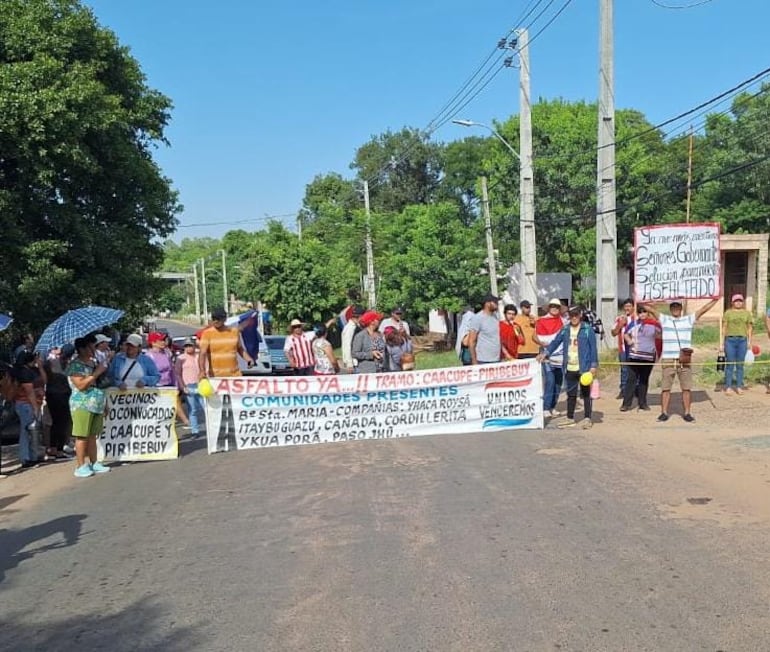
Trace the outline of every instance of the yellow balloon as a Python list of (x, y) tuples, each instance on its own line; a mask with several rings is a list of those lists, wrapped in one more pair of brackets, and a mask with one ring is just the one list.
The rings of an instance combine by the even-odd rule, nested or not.
[(594, 379), (592, 372), (584, 372), (580, 377), (580, 384), (584, 386), (590, 386)]
[(214, 389), (211, 383), (207, 378), (204, 378), (199, 381), (198, 386), (198, 393), (202, 396), (208, 398), (214, 395)]

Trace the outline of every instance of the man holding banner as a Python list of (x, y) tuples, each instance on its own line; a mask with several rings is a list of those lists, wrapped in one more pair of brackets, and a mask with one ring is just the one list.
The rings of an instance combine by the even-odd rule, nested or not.
[(689, 357), (692, 352), (692, 333), (695, 322), (716, 305), (719, 299), (715, 298), (691, 315), (683, 315), (682, 301), (673, 300), (669, 305), (670, 315), (658, 314), (652, 306), (647, 305), (649, 313), (659, 321), (662, 327), (662, 350), (661, 359), (662, 377), (661, 412), (657, 421), (664, 422), (669, 419), (669, 407), (674, 379), (677, 378), (682, 392), (683, 418), (688, 423), (694, 422), (695, 418), (691, 414), (691, 394), (693, 378)]

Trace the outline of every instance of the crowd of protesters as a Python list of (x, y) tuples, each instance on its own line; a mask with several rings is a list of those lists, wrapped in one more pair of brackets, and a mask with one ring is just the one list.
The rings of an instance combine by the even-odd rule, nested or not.
[[(575, 416), (579, 393), (584, 408), (583, 429), (592, 427), (591, 387), (598, 367), (597, 332), (591, 313), (578, 306), (569, 307), (555, 297), (543, 307), (542, 316), (534, 316), (530, 302), (522, 301), (519, 306), (504, 305), (500, 319), (499, 298), (488, 294), (478, 312), (466, 311), (458, 326), (456, 351), (462, 363), (468, 365), (537, 357), (542, 364), (544, 414), (549, 418), (561, 418), (557, 425), (566, 429), (578, 425)], [(672, 386), (677, 380), (682, 392), (683, 420), (691, 424), (695, 419), (691, 412), (693, 379), (691, 363), (693, 327), (700, 318), (715, 306), (719, 299), (714, 299), (690, 315), (684, 315), (682, 301), (674, 300), (668, 304), (668, 314), (659, 311), (653, 303), (636, 304), (629, 299), (623, 302), (622, 310), (611, 329), (612, 336), (617, 338), (620, 387), (617, 398), (622, 400), (619, 411), (626, 412), (636, 407), (644, 412), (651, 409), (647, 400), (650, 376), (654, 365), (660, 361), (662, 372), (661, 411), (657, 418), (661, 423), (669, 420)], [(723, 339), (721, 343), (725, 368), (724, 391), (727, 396), (743, 394), (744, 361), (752, 339), (753, 319), (751, 312), (744, 308), (744, 296), (735, 293), (722, 319)], [(563, 389), (567, 394), (566, 415), (555, 410)], [(770, 336), (770, 315), (765, 324)]]
[[(197, 386), (202, 378), (241, 376), (241, 360), (249, 368), (255, 365), (262, 339), (253, 315), (228, 326), (227, 313), (221, 308), (213, 310), (210, 323), (176, 353), (166, 332), (150, 332), (145, 339), (136, 332), (119, 339), (116, 333), (93, 333), (41, 356), (34, 349), (34, 338), (27, 333), (15, 348), (13, 368), (3, 376), (3, 397), (12, 402), (19, 421), (19, 459), (24, 469), (42, 462), (76, 458), (75, 477), (87, 477), (110, 470), (96, 460), (96, 438), (102, 431), (106, 389), (175, 388), (178, 392), (177, 416), (193, 438), (201, 434), (204, 403)], [(592, 427), (592, 388), (598, 366), (597, 330), (589, 312), (578, 306), (569, 307), (557, 298), (548, 302), (539, 317), (529, 301), (505, 305), (500, 313), (498, 296), (487, 295), (476, 313), (467, 308), (457, 327), (456, 351), (463, 365), (489, 364), (507, 360), (536, 358), (543, 370), (543, 413), (550, 419), (560, 418), (558, 427)], [(650, 409), (647, 399), (650, 375), (654, 364), (661, 362), (662, 374), (661, 421), (668, 421), (672, 387), (677, 380), (682, 393), (683, 419), (692, 423), (692, 334), (695, 323), (718, 302), (717, 298), (687, 316), (680, 301), (669, 302), (667, 315), (651, 304), (636, 304), (628, 298), (610, 331), (618, 345), (620, 412)], [(354, 305), (329, 322), (309, 328), (298, 318), (291, 320), (283, 348), (292, 372), (297, 375), (321, 375), (396, 372), (414, 369), (414, 341), (402, 307), (393, 307), (389, 316)], [(753, 334), (753, 319), (740, 294), (734, 294), (722, 320), (726, 396), (743, 394), (743, 363)], [(341, 355), (338, 359), (327, 334), (335, 320), (341, 332)], [(566, 414), (559, 413), (556, 408), (562, 391), (566, 393)], [(42, 428), (45, 454), (41, 459), (36, 434)], [(583, 418), (579, 423), (575, 417), (582, 401)], [(765, 319), (770, 335), (770, 316)]]
[(188, 429), (193, 439), (201, 433), (203, 402), (196, 389), (200, 373), (196, 340), (191, 338), (184, 342), (183, 352), (177, 355), (172, 350), (170, 337), (165, 332), (150, 332), (146, 338), (146, 347), (142, 335), (134, 332), (121, 339), (117, 334), (94, 333), (58, 348), (51, 349), (44, 357), (34, 350), (34, 339), (27, 335), (14, 351), (14, 364), (3, 375), (3, 397), (13, 403), (19, 424), (19, 461), (22, 469), (36, 466), (40, 463), (71, 459), (76, 461), (75, 476), (81, 478), (108, 472), (109, 468), (96, 460), (96, 439), (102, 431), (107, 389), (116, 388), (121, 390), (160, 387), (177, 389), (179, 398), (177, 413), (182, 429)]

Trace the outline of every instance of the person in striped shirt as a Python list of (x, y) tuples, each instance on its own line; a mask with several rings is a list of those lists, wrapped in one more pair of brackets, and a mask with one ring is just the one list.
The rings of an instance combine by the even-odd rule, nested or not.
[(684, 410), (683, 419), (689, 423), (696, 421), (691, 412), (692, 369), (689, 364), (681, 364), (680, 359), (680, 350), (692, 348), (692, 333), (694, 325), (703, 315), (716, 305), (719, 299), (715, 298), (693, 314), (683, 316), (683, 306), (681, 301), (677, 300), (672, 301), (669, 307), (670, 315), (660, 314), (649, 304), (645, 304), (650, 314), (661, 322), (662, 330), (662, 349), (661, 358), (662, 378), (661, 413), (658, 417), (658, 421), (664, 422), (669, 419), (669, 406), (674, 379), (678, 378), (679, 384), (682, 391), (682, 401)]
[(284, 349), (290, 365), (294, 370), (295, 374), (300, 376), (313, 375), (316, 362), (312, 347), (312, 342), (315, 338), (315, 333), (312, 331), (304, 332), (304, 322), (298, 319), (294, 319), (290, 322), (289, 331), (289, 336), (285, 339)]

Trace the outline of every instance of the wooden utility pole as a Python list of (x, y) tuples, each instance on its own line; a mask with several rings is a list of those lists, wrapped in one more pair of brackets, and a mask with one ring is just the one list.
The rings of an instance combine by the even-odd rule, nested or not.
[[(612, 324), (617, 312), (617, 243), (616, 210), (615, 149), (615, 108), (614, 103), (613, 0), (600, 0), (600, 54), (598, 124), (596, 247), (596, 289), (597, 311), (604, 324)], [(606, 346), (614, 346), (614, 340), (608, 337), (605, 341)]]
[(498, 296), (498, 287), (496, 261), (493, 239), (491, 217), (488, 194), (487, 176), (481, 177), (482, 195), (482, 206), (485, 222), (485, 230), (487, 250), (487, 260), (489, 272), (490, 284), (490, 291), (494, 296)]

